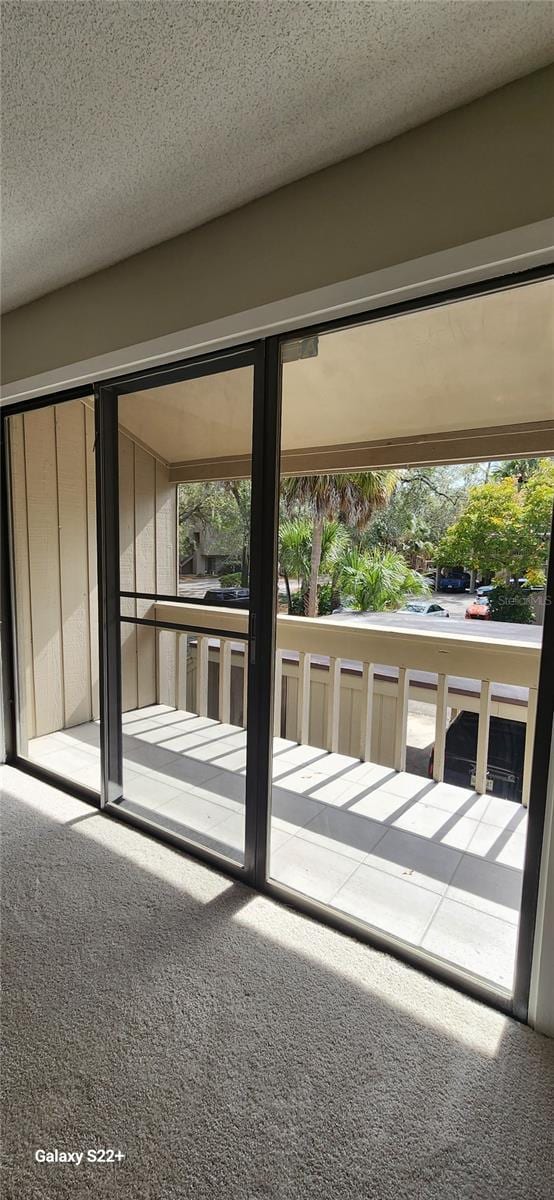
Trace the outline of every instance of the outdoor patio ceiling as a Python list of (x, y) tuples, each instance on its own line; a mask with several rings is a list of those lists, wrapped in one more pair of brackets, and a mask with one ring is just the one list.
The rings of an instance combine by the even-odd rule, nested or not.
[[(554, 387), (552, 354), (554, 301), (554, 284), (550, 280), (308, 338), (306, 357), (301, 344), (283, 368), (282, 470), (291, 474), (426, 463), (474, 461), (480, 459), (554, 453)], [(252, 368), (245, 368), (120, 397), (120, 426), (169, 466), (172, 481), (237, 478), (249, 476), (252, 417)]]

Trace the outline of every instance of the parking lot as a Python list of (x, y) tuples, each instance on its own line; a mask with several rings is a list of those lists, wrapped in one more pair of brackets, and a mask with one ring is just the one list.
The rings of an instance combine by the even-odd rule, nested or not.
[(474, 593), (457, 593), (433, 592), (432, 597), (433, 601), (438, 603), (449, 612), (451, 618), (465, 619), (465, 613), (468, 606), (474, 597)]

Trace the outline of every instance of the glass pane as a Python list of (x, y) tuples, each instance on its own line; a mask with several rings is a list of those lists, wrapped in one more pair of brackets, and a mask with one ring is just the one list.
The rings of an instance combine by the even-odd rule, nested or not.
[[(121, 590), (139, 594), (134, 598), (122, 596), (123, 807), (169, 831), (243, 863), (245, 821), (247, 640), (248, 606), (253, 369), (248, 367), (119, 398), (119, 428)], [(179, 629), (160, 628), (159, 622), (178, 623)]]
[[(501, 991), (511, 991), (517, 938), (554, 484), (554, 445), (542, 432), (530, 459), (528, 423), (551, 418), (552, 358), (548, 329), (552, 307), (552, 283), (543, 283), (289, 343), (283, 357), (282, 469), (270, 878), (473, 975)], [(458, 453), (478, 445), (478, 432), (499, 427), (483, 448), (487, 461), (457, 461), (449, 437), (459, 430)], [(501, 459), (507, 441), (499, 426), (510, 425), (511, 459)], [(397, 467), (412, 456), (418, 465)]]
[(18, 702), (18, 753), (45, 768), (99, 792), (100, 784), (98, 669), (94, 427), (94, 401), (90, 397), (39, 409), (9, 418), (10, 481), (12, 518), (12, 551)]
[[(244, 367), (119, 398), (121, 482), (128, 487), (131, 443), (156, 461), (157, 506), (161, 522), (171, 522), (172, 530), (161, 550), (167, 557), (157, 570), (156, 587), (163, 594), (244, 608), (249, 603), (250, 478), (253, 368)], [(122, 514), (122, 533), (127, 553), (122, 557), (122, 588), (129, 591), (123, 581), (133, 576), (131, 561), (134, 537)], [(154, 590), (154, 567), (148, 572), (140, 572), (144, 586), (137, 590)], [(149, 459), (139, 454), (139, 470), (149, 472)], [(178, 541), (176, 553), (173, 543), (173, 530), (177, 521)]]

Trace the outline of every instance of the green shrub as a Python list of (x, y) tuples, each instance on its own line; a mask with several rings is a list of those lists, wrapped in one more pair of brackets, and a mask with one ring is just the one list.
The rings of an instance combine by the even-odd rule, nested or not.
[(499, 621), (529, 624), (534, 624), (534, 613), (528, 597), (524, 590), (516, 584), (496, 585), (489, 595), (489, 606), (492, 620)]
[(291, 594), (291, 602), (290, 606), (291, 610), (291, 615), (304, 615), (304, 608), (305, 600), (304, 593), (300, 591), (296, 591)]
[(360, 551), (355, 546), (342, 559), (337, 572), (337, 578), (343, 602), (359, 611), (391, 611), (397, 609), (407, 598), (415, 596), (429, 596), (430, 586), (420, 573), (411, 568), (403, 555), (399, 551), (379, 546), (367, 551)]
[[(318, 615), (330, 615), (335, 605), (335, 598), (331, 584), (323, 584), (318, 587)], [(306, 592), (299, 590), (291, 594), (291, 614), (305, 616)]]
[(241, 575), (240, 571), (219, 575), (220, 581), (220, 586), (225, 588), (230, 587), (238, 587), (241, 583)]
[(318, 587), (318, 615), (327, 615), (331, 614), (334, 606), (334, 590), (331, 584), (323, 584)]

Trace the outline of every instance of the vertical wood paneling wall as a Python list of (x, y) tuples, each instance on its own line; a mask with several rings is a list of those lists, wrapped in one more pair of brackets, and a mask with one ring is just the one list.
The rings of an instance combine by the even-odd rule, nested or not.
[[(95, 494), (94, 415), (91, 405), (77, 400), (10, 418), (12, 517), (22, 752), (28, 739), (99, 717), (98, 678), (98, 611)], [(174, 593), (177, 585), (177, 496), (164, 465), (124, 435), (119, 436), (120, 490), (121, 588), (127, 590)], [(122, 626), (122, 688), (124, 709), (164, 700), (158, 693), (158, 680), (175, 681), (175, 645), (170, 641), (158, 643), (154, 629)], [(149, 602), (123, 601), (123, 611), (140, 616), (149, 616)]]

